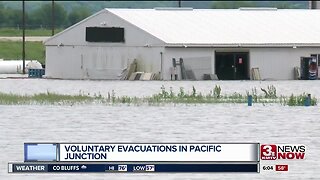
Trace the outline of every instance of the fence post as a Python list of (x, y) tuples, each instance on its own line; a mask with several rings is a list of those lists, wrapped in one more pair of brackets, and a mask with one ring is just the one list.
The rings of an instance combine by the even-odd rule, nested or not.
[(248, 95), (248, 106), (252, 106), (252, 95)]
[(309, 93), (305, 99), (305, 103), (304, 101), (305, 106), (310, 106), (311, 104), (311, 94), (310, 95)]

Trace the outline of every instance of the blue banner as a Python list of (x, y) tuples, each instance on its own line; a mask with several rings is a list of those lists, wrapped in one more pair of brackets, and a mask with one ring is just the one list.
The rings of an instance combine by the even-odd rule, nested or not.
[(230, 164), (232, 163), (226, 164), (221, 163), (219, 164), (169, 164), (154, 164), (150, 163), (146, 164), (108, 164), (79, 164), (43, 163), (10, 163), (8, 172), (13, 173), (24, 173), (28, 172), (33, 173), (37, 172), (40, 173), (48, 172), (55, 173), (85, 173), (89, 172), (116, 173), (159, 173), (171, 173), (169, 172), (176, 173), (205, 172), (255, 172), (255, 173), (259, 172), (259, 168), (258, 164)]

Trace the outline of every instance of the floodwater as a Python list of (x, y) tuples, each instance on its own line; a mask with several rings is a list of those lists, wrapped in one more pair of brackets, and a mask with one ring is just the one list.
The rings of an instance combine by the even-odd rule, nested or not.
[[(98, 105), (76, 105), (72, 106), (32, 105), (0, 105), (0, 179), (90, 179), (144, 179), (148, 180), (173, 179), (177, 180), (192, 179), (310, 179), (320, 179), (320, 145), (319, 106), (311, 107), (292, 107), (277, 105), (270, 105), (254, 104), (251, 108), (244, 104), (221, 104), (171, 105), (153, 106), (116, 105), (112, 106)], [(147, 143), (170, 142), (259, 142), (263, 144), (303, 144), (307, 146), (306, 160), (292, 160), (277, 162), (276, 164), (289, 164), (289, 172), (233, 173), (226, 174), (218, 173), (156, 174), (7, 174), (7, 162), (23, 161), (23, 142), (143, 142)], [(320, 98), (320, 81), (188, 81), (172, 82), (168, 81), (156, 82), (102, 81), (73, 81), (51, 80), (26, 80), (3, 79), (0, 83), (0, 92), (8, 92), (20, 94), (31, 94), (49, 91), (66, 94), (77, 94), (81, 91), (89, 94), (100, 93), (104, 95), (114, 90), (117, 95), (145, 96), (160, 92), (160, 88), (163, 84), (168, 90), (171, 86), (174, 91), (178, 91), (180, 87), (184, 87), (186, 91), (191, 91), (193, 85), (200, 92), (208, 93), (218, 83), (222, 89), (222, 94), (236, 91), (242, 93), (254, 87), (258, 89), (265, 88), (269, 85), (275, 85), (278, 94), (286, 94), (307, 92)], [(276, 162), (263, 161), (260, 165), (273, 164)]]
[(80, 93), (84, 93), (92, 95), (96, 94), (100, 94), (107, 96), (108, 92), (111, 93), (113, 89), (117, 96), (139, 96), (137, 97), (148, 96), (160, 92), (163, 85), (167, 91), (172, 87), (173, 91), (178, 92), (181, 86), (186, 91), (192, 92), (192, 85), (196, 88), (197, 92), (206, 93), (206, 94), (213, 90), (215, 85), (219, 85), (222, 90), (221, 94), (230, 94), (234, 92), (245, 94), (247, 90), (251, 92), (252, 88), (257, 88), (258, 93), (262, 94), (261, 88), (266, 89), (268, 85), (273, 85), (276, 87), (278, 95), (300, 94), (304, 92), (309, 93), (313, 96), (320, 98), (320, 81), (277, 81), (101, 81), (79, 80), (59, 80), (37, 79), (0, 79), (0, 92), (19, 94), (28, 94), (52, 92), (63, 94), (69, 94), (76, 95)]

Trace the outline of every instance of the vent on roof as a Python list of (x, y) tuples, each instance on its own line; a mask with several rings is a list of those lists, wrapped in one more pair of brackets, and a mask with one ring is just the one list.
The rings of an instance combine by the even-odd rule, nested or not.
[(191, 7), (185, 7), (181, 8), (173, 7), (157, 7), (153, 9), (158, 10), (175, 10), (173, 11), (182, 10), (191, 10), (192, 12), (193, 8)]
[(252, 11), (274, 11), (279, 10), (277, 8), (269, 7), (243, 7), (239, 8), (239, 10)]

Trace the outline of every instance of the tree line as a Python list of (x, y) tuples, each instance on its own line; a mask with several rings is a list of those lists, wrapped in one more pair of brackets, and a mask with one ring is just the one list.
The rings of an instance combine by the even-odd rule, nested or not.
[[(77, 8), (68, 13), (62, 5), (55, 3), (54, 6), (54, 11), (55, 27), (60, 28), (65, 28), (78, 22), (91, 15), (90, 10), (83, 6)], [(38, 8), (30, 12), (25, 12), (25, 19), (26, 27), (31, 29), (34, 28), (50, 28), (52, 25), (52, 3), (47, 3), (42, 5)], [(11, 27), (18, 28), (22, 26), (22, 9), (15, 9), (4, 6), (2, 2), (0, 2), (0, 27)]]
[[(146, 1), (142, 3), (131, 1), (107, 1), (105, 2), (76, 1), (72, 2), (56, 2), (54, 7), (55, 21), (55, 28), (65, 28), (74, 24), (89, 16), (93, 13), (105, 7), (122, 8), (142, 8), (165, 7), (171, 7), (177, 5), (177, 2), (173, 1)], [(185, 7), (189, 7), (204, 8), (203, 6), (207, 4), (205, 8), (224, 9), (236, 9), (242, 7), (276, 7), (282, 9), (305, 8), (308, 2), (290, 1), (211, 1), (205, 2), (182, 1)], [(26, 25), (28, 29), (35, 28), (50, 28), (52, 24), (52, 5), (50, 1), (45, 3), (35, 3), (31, 11), (29, 10), (25, 12)], [(5, 3), (0, 1), (0, 27), (21, 27), (22, 23), (22, 8), (18, 9), (11, 8), (7, 6), (9, 2)]]
[(301, 9), (308, 8), (307, 5), (308, 2), (290, 1), (214, 1), (211, 6), (211, 8), (216, 9), (237, 9), (243, 7), (272, 7), (280, 9)]

